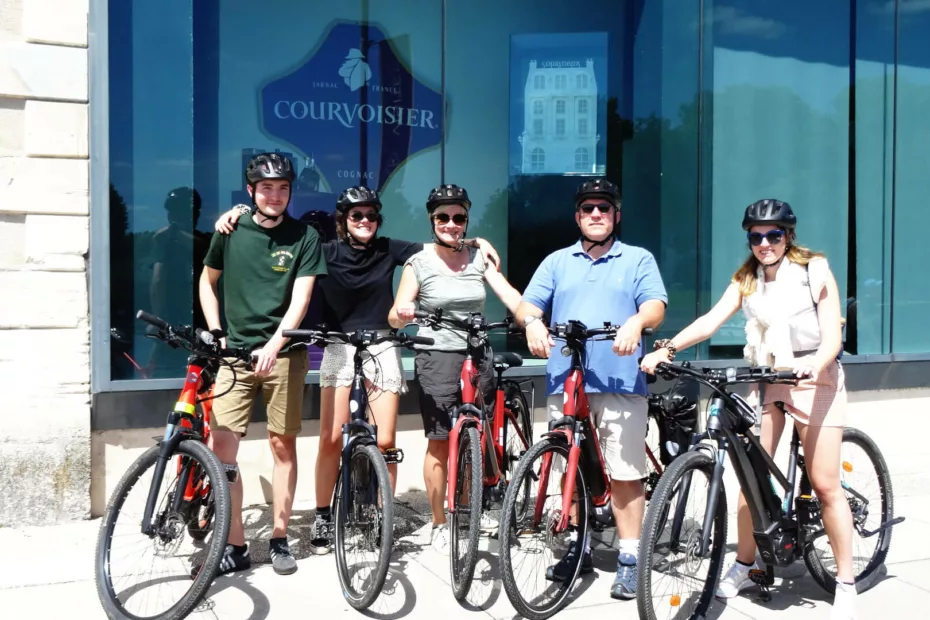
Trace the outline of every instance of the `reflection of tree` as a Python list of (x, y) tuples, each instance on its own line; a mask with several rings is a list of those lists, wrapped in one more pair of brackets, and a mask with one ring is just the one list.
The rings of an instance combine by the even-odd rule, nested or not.
[(114, 339), (111, 343), (111, 358), (112, 378), (115, 380), (133, 377), (133, 367), (123, 355), (123, 351), (131, 352), (132, 348), (134, 325), (134, 304), (133, 241), (129, 231), (128, 209), (123, 198), (111, 183), (110, 190), (109, 233), (110, 253), (110, 307), (111, 327), (120, 331), (128, 341), (124, 343)]

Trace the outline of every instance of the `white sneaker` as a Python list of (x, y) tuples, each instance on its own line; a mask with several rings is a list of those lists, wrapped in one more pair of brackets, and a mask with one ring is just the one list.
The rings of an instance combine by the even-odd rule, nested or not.
[(448, 523), (444, 523), (437, 526), (432, 527), (431, 532), (430, 544), (439, 554), (447, 555), (449, 551), (450, 540), (449, 535)]
[(498, 531), (499, 525), (498, 521), (485, 512), (482, 512), (480, 520), (480, 531), (487, 534), (496, 534)]
[(831, 620), (856, 620), (857, 616), (855, 611), (857, 596), (855, 586), (847, 587), (837, 583), (836, 591), (830, 616)]
[(749, 571), (754, 568), (759, 568), (755, 560), (752, 566), (747, 566), (735, 561), (726, 573), (719, 585), (716, 591), (716, 597), (720, 599), (729, 599), (735, 597), (742, 591), (754, 585), (749, 576)]

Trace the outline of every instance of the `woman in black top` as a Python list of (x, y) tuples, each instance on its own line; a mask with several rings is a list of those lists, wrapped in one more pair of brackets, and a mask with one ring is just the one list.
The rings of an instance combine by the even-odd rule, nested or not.
[[(395, 268), (403, 265), (410, 257), (424, 249), (426, 245), (376, 236), (384, 217), (380, 214), (382, 205), (376, 190), (355, 186), (345, 190), (338, 198), (335, 215), (337, 239), (325, 242), (322, 247), (327, 266), (327, 277), (318, 279), (317, 284), (323, 295), (323, 322), (333, 331), (352, 332), (356, 330), (391, 330), (387, 317), (394, 302), (393, 277)], [(354, 347), (347, 345), (327, 345), (320, 368), (321, 401), (320, 441), (315, 474), (317, 509), (313, 546), (320, 550), (331, 546), (333, 522), (329, 504), (337, 479), (342, 442), (341, 427), (349, 418), (349, 398), (354, 370), (353, 361)], [(378, 444), (382, 452), (395, 446), (396, 426), (400, 395), (407, 391), (399, 348), (390, 343), (369, 347), (370, 356), (365, 357), (363, 370), (370, 392), (369, 403), (371, 420), (378, 426)], [(220, 232), (231, 232), (242, 211), (235, 208), (220, 217), (215, 227)], [(499, 258), (493, 247), (482, 239), (470, 239), (465, 244), (479, 248), (494, 264), (499, 264)], [(392, 486), (396, 488), (396, 465), (388, 465)]]

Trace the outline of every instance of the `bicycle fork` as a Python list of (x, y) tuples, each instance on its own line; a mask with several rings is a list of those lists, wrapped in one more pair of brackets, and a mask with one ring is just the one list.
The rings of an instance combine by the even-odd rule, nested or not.
[[(150, 537), (155, 534), (155, 529), (152, 524), (152, 517), (157, 503), (162, 481), (166, 470), (168, 461), (172, 458), (184, 436), (177, 428), (178, 423), (181, 419), (181, 413), (174, 411), (170, 414), (164, 437), (159, 444), (159, 450), (154, 469), (154, 473), (144, 510), (141, 528), (142, 533)], [(192, 464), (188, 460), (184, 465), (179, 477), (178, 488), (186, 488)], [(183, 497), (183, 493), (174, 493), (171, 510), (178, 511)]]

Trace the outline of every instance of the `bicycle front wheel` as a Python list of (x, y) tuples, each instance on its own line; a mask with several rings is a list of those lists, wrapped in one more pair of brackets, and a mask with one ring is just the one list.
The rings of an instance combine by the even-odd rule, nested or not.
[[(566, 605), (582, 566), (583, 553), (589, 544), (590, 497), (581, 467), (574, 472), (567, 472), (569, 445), (563, 441), (545, 439), (533, 445), (520, 461), (505, 494), (499, 526), (500, 548), (500, 573), (508, 599), (520, 615), (531, 620), (545, 620), (560, 611)], [(562, 491), (567, 475), (576, 475), (576, 490), (565, 527), (561, 527), (563, 500)], [(530, 497), (521, 505), (522, 487), (532, 482)]]
[[(224, 552), (230, 525), (230, 494), (223, 467), (213, 452), (200, 442), (192, 439), (181, 441), (166, 465), (162, 479), (154, 480), (159, 446), (154, 446), (141, 455), (130, 467), (119, 482), (111, 497), (99, 530), (96, 553), (95, 579), (99, 598), (108, 617), (112, 620), (178, 620), (185, 617), (199, 604), (216, 574)], [(185, 535), (198, 517), (184, 501), (175, 502), (177, 494), (184, 494), (189, 478), (196, 472), (213, 488), (214, 524), (206, 546)], [(154, 481), (160, 487), (151, 519), (152, 531), (148, 534), (142, 533), (142, 519), (149, 492)]]
[[(393, 494), (384, 457), (375, 445), (364, 445), (353, 448), (348, 464), (344, 463), (337, 481), (334, 505), (335, 517), (335, 544), (337, 571), (345, 599), (354, 609), (361, 610), (368, 608), (380, 594), (387, 574), (393, 542)], [(348, 495), (344, 496), (344, 476), (349, 476)]]
[[(857, 591), (864, 592), (873, 585), (889, 551), (892, 529), (879, 529), (893, 519), (893, 494), (891, 476), (887, 465), (877, 445), (867, 434), (855, 428), (844, 428), (841, 449), (841, 483), (852, 514), (853, 527), (852, 538), (852, 559)], [(833, 551), (827, 537), (823, 535), (807, 543), (803, 551), (805, 563), (814, 579), (828, 593), (835, 594), (837, 567)]]
[[(639, 550), (637, 602), (639, 617), (648, 620), (672, 617), (681, 620), (688, 618), (704, 618), (713, 599), (725, 552), (727, 521), (726, 495), (721, 484), (711, 525), (711, 531), (705, 534), (703, 526), (707, 512), (714, 467), (714, 461), (704, 451), (692, 451), (677, 457), (662, 475), (647, 508)], [(706, 552), (701, 550), (704, 538), (708, 540)]]
[(477, 428), (471, 425), (459, 435), (458, 449), (455, 505), (450, 515), (450, 570), (453, 592), (456, 599), (461, 601), (468, 594), (476, 567), (483, 493), (481, 445)]

